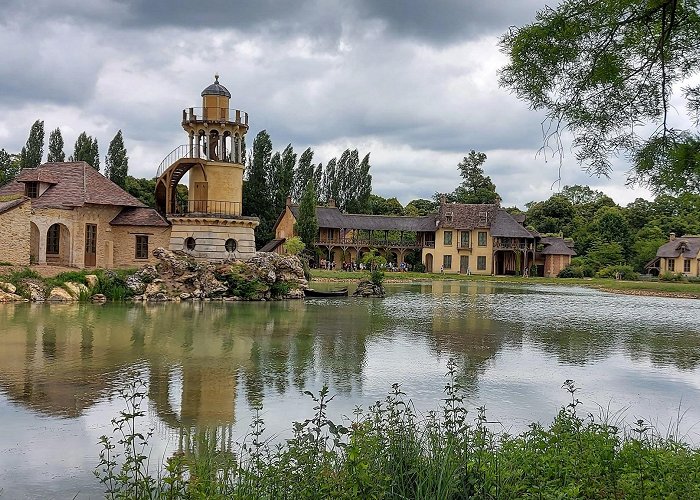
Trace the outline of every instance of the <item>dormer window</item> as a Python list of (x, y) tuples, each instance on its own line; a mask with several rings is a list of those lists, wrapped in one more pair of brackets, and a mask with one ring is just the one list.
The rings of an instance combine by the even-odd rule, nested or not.
[(446, 211), (445, 216), (446, 223), (452, 223), (453, 221), (453, 212), (447, 212)]
[(39, 195), (39, 183), (37, 182), (26, 182), (25, 185), (25, 192), (26, 196), (33, 199), (38, 197)]

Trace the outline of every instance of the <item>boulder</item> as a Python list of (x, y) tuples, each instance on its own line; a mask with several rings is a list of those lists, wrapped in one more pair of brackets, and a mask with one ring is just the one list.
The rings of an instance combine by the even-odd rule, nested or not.
[(50, 291), (46, 300), (53, 302), (68, 302), (76, 300), (67, 290), (61, 287), (53, 287)]
[(176, 277), (192, 271), (197, 271), (200, 267), (194, 259), (185, 255), (178, 255), (161, 247), (159, 247), (153, 250), (153, 256), (157, 258), (160, 261), (156, 267), (159, 276), (164, 277)]
[(0, 282), (0, 291), (2, 291), (6, 292), (10, 294), (15, 294), (16, 292), (16, 286), (11, 283), (5, 282)]
[(86, 275), (85, 278), (87, 285), (90, 288), (95, 288), (98, 284), (99, 281), (97, 276), (93, 274), (89, 274), (91, 275)]
[(24, 299), (20, 296), (13, 293), (6, 292), (2, 290), (0, 290), (0, 303), (13, 302), (23, 301)]
[(368, 297), (380, 297), (380, 298), (385, 296), (385, 291), (382, 285), (377, 285), (368, 280), (361, 280), (358, 284), (353, 296)]
[(91, 301), (94, 303), (106, 303), (107, 299), (105, 295), (101, 294), (95, 294), (91, 297)]
[(89, 290), (85, 285), (81, 283), (69, 282), (65, 282), (63, 285), (64, 287), (74, 299), (79, 299), (81, 293), (85, 293)]
[(25, 282), (27, 288), (29, 292), (30, 300), (33, 302), (43, 302), (46, 298), (44, 287), (32, 281)]

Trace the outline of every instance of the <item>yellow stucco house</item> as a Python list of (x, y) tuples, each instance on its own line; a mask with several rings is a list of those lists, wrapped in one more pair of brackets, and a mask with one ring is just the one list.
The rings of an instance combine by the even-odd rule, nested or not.
[(667, 272), (678, 273), (688, 276), (696, 277), (700, 276), (700, 236), (694, 235), (685, 235), (677, 238), (675, 233), (670, 233), (669, 241), (660, 247), (657, 251), (656, 258), (646, 266), (648, 270), (660, 273)]
[[(410, 251), (419, 251), (421, 261), (428, 272), (494, 275), (522, 275), (528, 272), (533, 264), (537, 266), (538, 274), (544, 276), (556, 276), (561, 269), (570, 263), (572, 255), (577, 255), (570, 244), (561, 238), (545, 237), (529, 231), (523, 226), (524, 216), (511, 215), (497, 204), (465, 204), (447, 203), (442, 201), (436, 214), (418, 217), (345, 214), (332, 204), (315, 209), (320, 230), (315, 245), (325, 251), (328, 260), (335, 262), (338, 269), (343, 263), (357, 260), (372, 248), (377, 248), (389, 261), (400, 265)], [(284, 240), (295, 235), (294, 228), (300, 208), (289, 201), (274, 225), (275, 238), (260, 251), (284, 252)]]

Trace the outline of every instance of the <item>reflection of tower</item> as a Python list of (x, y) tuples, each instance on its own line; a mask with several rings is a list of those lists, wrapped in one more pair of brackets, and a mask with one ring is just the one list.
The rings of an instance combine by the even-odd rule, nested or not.
[[(182, 127), (188, 135), (188, 143), (175, 148), (162, 162), (157, 171), (156, 198), (157, 209), (166, 215), (172, 225), (170, 250), (183, 250), (195, 257), (211, 260), (222, 260), (229, 257), (242, 257), (255, 253), (254, 229), (258, 224), (258, 218), (242, 217), (242, 202), (244, 137), (248, 129), (248, 114), (239, 110), (229, 109), (230, 93), (219, 81), (217, 74), (214, 82), (202, 91), (202, 108), (186, 108), (182, 114)], [(186, 200), (179, 199), (177, 185), (185, 174), (189, 174), (189, 188)]]

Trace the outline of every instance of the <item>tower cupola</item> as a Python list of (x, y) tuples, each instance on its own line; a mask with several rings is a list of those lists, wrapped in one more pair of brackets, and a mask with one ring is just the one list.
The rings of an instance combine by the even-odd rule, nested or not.
[(227, 88), (219, 83), (219, 76), (220, 75), (216, 74), (214, 83), (213, 83), (204, 89), (201, 94), (202, 97), (211, 96), (224, 96), (230, 99), (231, 95)]

